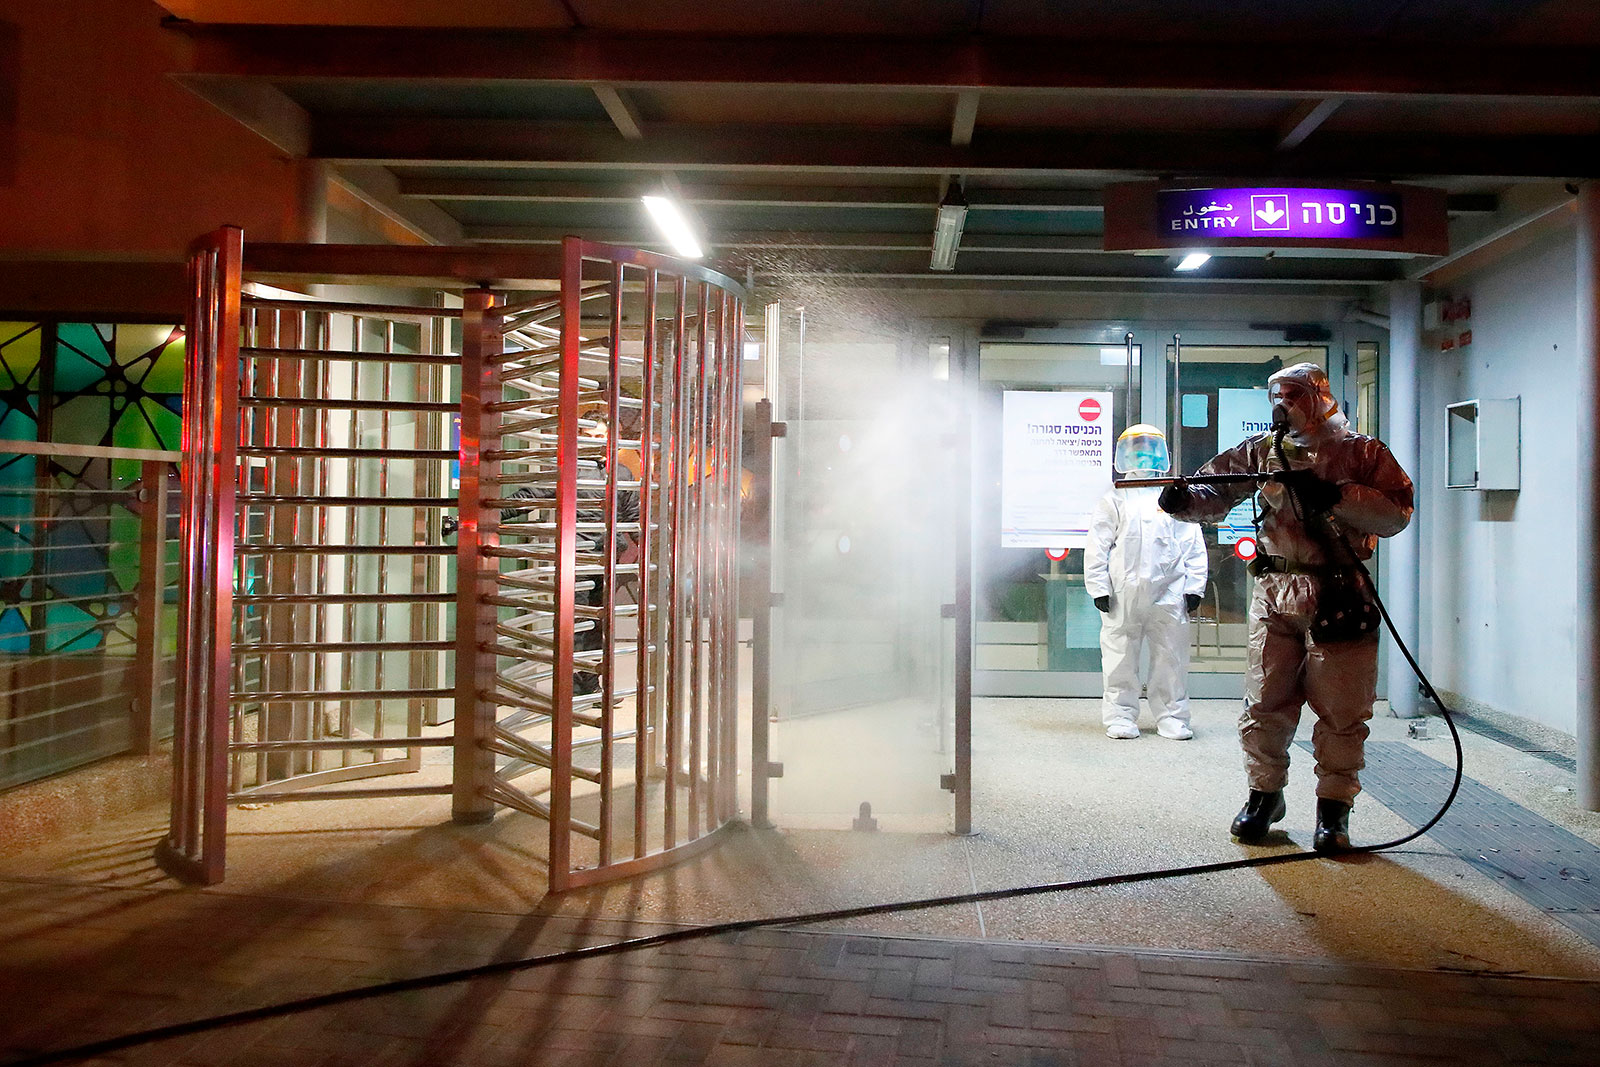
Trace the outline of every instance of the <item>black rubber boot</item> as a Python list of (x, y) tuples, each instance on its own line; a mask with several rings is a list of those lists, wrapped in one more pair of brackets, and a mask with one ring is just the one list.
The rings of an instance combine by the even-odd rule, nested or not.
[(1282, 790), (1270, 791), (1251, 790), (1245, 804), (1233, 821), (1230, 831), (1233, 836), (1243, 842), (1253, 844), (1258, 843), (1265, 838), (1272, 824), (1282, 820), (1286, 813), (1286, 804), (1284, 800)]
[(1345, 851), (1350, 848), (1348, 833), (1348, 820), (1352, 805), (1333, 799), (1319, 798), (1317, 802), (1317, 818), (1313, 841), (1313, 849), (1320, 853), (1333, 853)]

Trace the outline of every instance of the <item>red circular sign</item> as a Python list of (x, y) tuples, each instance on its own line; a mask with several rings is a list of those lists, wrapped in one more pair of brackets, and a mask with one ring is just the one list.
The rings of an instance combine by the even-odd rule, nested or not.
[(1059, 561), (1066, 559), (1069, 552), (1069, 548), (1061, 547), (1059, 548), (1053, 547), (1046, 549), (1046, 555), (1050, 560)]
[(1252, 560), (1257, 556), (1258, 548), (1256, 539), (1246, 536), (1239, 539), (1235, 544), (1233, 550), (1238, 559), (1248, 562)]
[(1086, 422), (1093, 422), (1098, 418), (1101, 412), (1101, 404), (1095, 399), (1091, 397), (1083, 400), (1079, 406), (1079, 414)]

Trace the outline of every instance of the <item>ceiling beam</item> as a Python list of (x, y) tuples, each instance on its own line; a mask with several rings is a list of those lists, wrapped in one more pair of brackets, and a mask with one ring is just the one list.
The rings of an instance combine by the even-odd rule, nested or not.
[(368, 206), (428, 244), (453, 245), (462, 243), (464, 239), (462, 227), (454, 218), (430, 202), (401, 197), (395, 176), (385, 168), (374, 166), (344, 166), (331, 169), (329, 178)]
[(1046, 176), (1075, 171), (1208, 175), (1316, 176), (1322, 178), (1392, 178), (1444, 174), (1512, 178), (1574, 178), (1600, 175), (1600, 138), (1585, 136), (1450, 137), (1414, 134), (1326, 135), (1292, 153), (1277, 153), (1274, 139), (1255, 132), (1112, 133), (1056, 132), (1045, 138), (1034, 130), (989, 130), (979, 145), (950, 146), (942, 129), (658, 124), (647, 141), (620, 141), (610, 126), (591, 123), (331, 116), (315, 121), (311, 155), (337, 162), (389, 165), (433, 165), (567, 169), (633, 169), (647, 172), (780, 171), (789, 174), (857, 174), (866, 169), (886, 174), (1022, 174)]
[(1275, 45), (1171, 42), (1066, 41), (1044, 37), (778, 36), (667, 35), (426, 28), (247, 26), (172, 22), (168, 26), (192, 39), (193, 73), (272, 78), (353, 78), (498, 80), (626, 86), (649, 84), (739, 84), (873, 87), (947, 92), (952, 89), (1152, 90), (1326, 96), (1393, 94), (1600, 97), (1600, 56), (1594, 48), (1558, 46), (1500, 46), (1370, 41)]
[(958, 92), (953, 114), (951, 136), (951, 144), (957, 146), (966, 146), (972, 143), (980, 97), (979, 93), (974, 90)]
[(594, 85), (593, 91), (620, 134), (627, 140), (641, 140), (644, 136), (642, 120), (635, 106), (620, 90), (608, 85)]
[[(689, 184), (682, 186), (683, 201), (691, 206), (787, 209), (923, 210), (935, 208), (938, 197), (936, 187), (829, 186), (820, 184), (774, 186)], [(446, 202), (469, 201), (545, 204), (634, 204), (652, 185), (645, 179), (636, 183), (487, 179), (415, 176), (402, 167), (398, 175), (400, 196)], [(969, 212), (999, 211), (1012, 212), (1101, 214), (1103, 197), (1098, 190), (1066, 190), (1023, 188), (985, 189), (968, 186)], [(1499, 197), (1494, 194), (1448, 194), (1447, 203), (1450, 215), (1489, 214), (1498, 210)]]
[[(936, 184), (920, 187), (834, 186), (817, 184), (772, 186), (754, 185), (722, 185), (687, 183), (682, 186), (683, 201), (696, 206), (758, 208), (933, 209), (938, 201)], [(445, 201), (482, 201), (536, 203), (634, 203), (652, 184), (646, 179), (634, 183), (456, 178), (413, 176), (401, 168), (398, 185), (402, 196)], [(1071, 212), (1099, 214), (1102, 210), (1102, 198), (1098, 190), (986, 189), (969, 186), (967, 192), (970, 211), (998, 210), (1055, 213)]]
[[(775, 230), (714, 232), (705, 235), (716, 250), (751, 249), (882, 251), (929, 252), (932, 244), (929, 234), (832, 231), (802, 232)], [(971, 251), (1040, 254), (1102, 254), (1102, 241), (1100, 235), (990, 235), (969, 233), (963, 237), (961, 252)], [(574, 232), (572, 227), (486, 225), (465, 227), (464, 236), (470, 243), (559, 244), (563, 237)], [(582, 237), (606, 243), (652, 247), (666, 247), (660, 235), (648, 229), (619, 227), (601, 232), (582, 232)]]
[(1342, 98), (1332, 97), (1316, 101), (1305, 101), (1298, 105), (1280, 125), (1277, 147), (1278, 151), (1288, 151), (1297, 147), (1338, 109), (1344, 102)]
[(256, 133), (291, 158), (305, 158), (310, 152), (312, 121), (307, 111), (274, 86), (264, 82), (230, 78), (186, 77), (178, 78), (180, 84)]

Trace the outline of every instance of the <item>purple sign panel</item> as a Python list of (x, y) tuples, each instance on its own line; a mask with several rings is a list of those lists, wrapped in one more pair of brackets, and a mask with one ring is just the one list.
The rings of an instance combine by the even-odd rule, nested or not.
[(1397, 194), (1337, 189), (1288, 188), (1214, 188), (1157, 191), (1157, 232), (1168, 238), (1269, 238), (1350, 240), (1400, 237), (1402, 233), (1401, 200)]

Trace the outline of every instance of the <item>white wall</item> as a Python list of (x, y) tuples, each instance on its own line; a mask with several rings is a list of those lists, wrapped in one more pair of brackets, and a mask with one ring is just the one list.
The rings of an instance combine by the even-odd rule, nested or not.
[[(1575, 502), (1578, 455), (1574, 424), (1579, 378), (1575, 301), (1575, 237), (1570, 231), (1540, 240), (1449, 284), (1450, 295), (1471, 297), (1471, 322), (1456, 324), (1450, 335), (1470, 327), (1471, 345), (1446, 352), (1439, 351), (1440, 333), (1426, 333), (1422, 355), (1421, 470), (1415, 472), (1421, 533), (1421, 627), (1424, 666), (1437, 688), (1459, 694), (1468, 711), (1473, 703), (1531, 719), (1570, 733), (1576, 731), (1575, 558)], [(1521, 396), (1521, 491), (1493, 493), (1444, 489), (1444, 406), (1454, 401)]]

